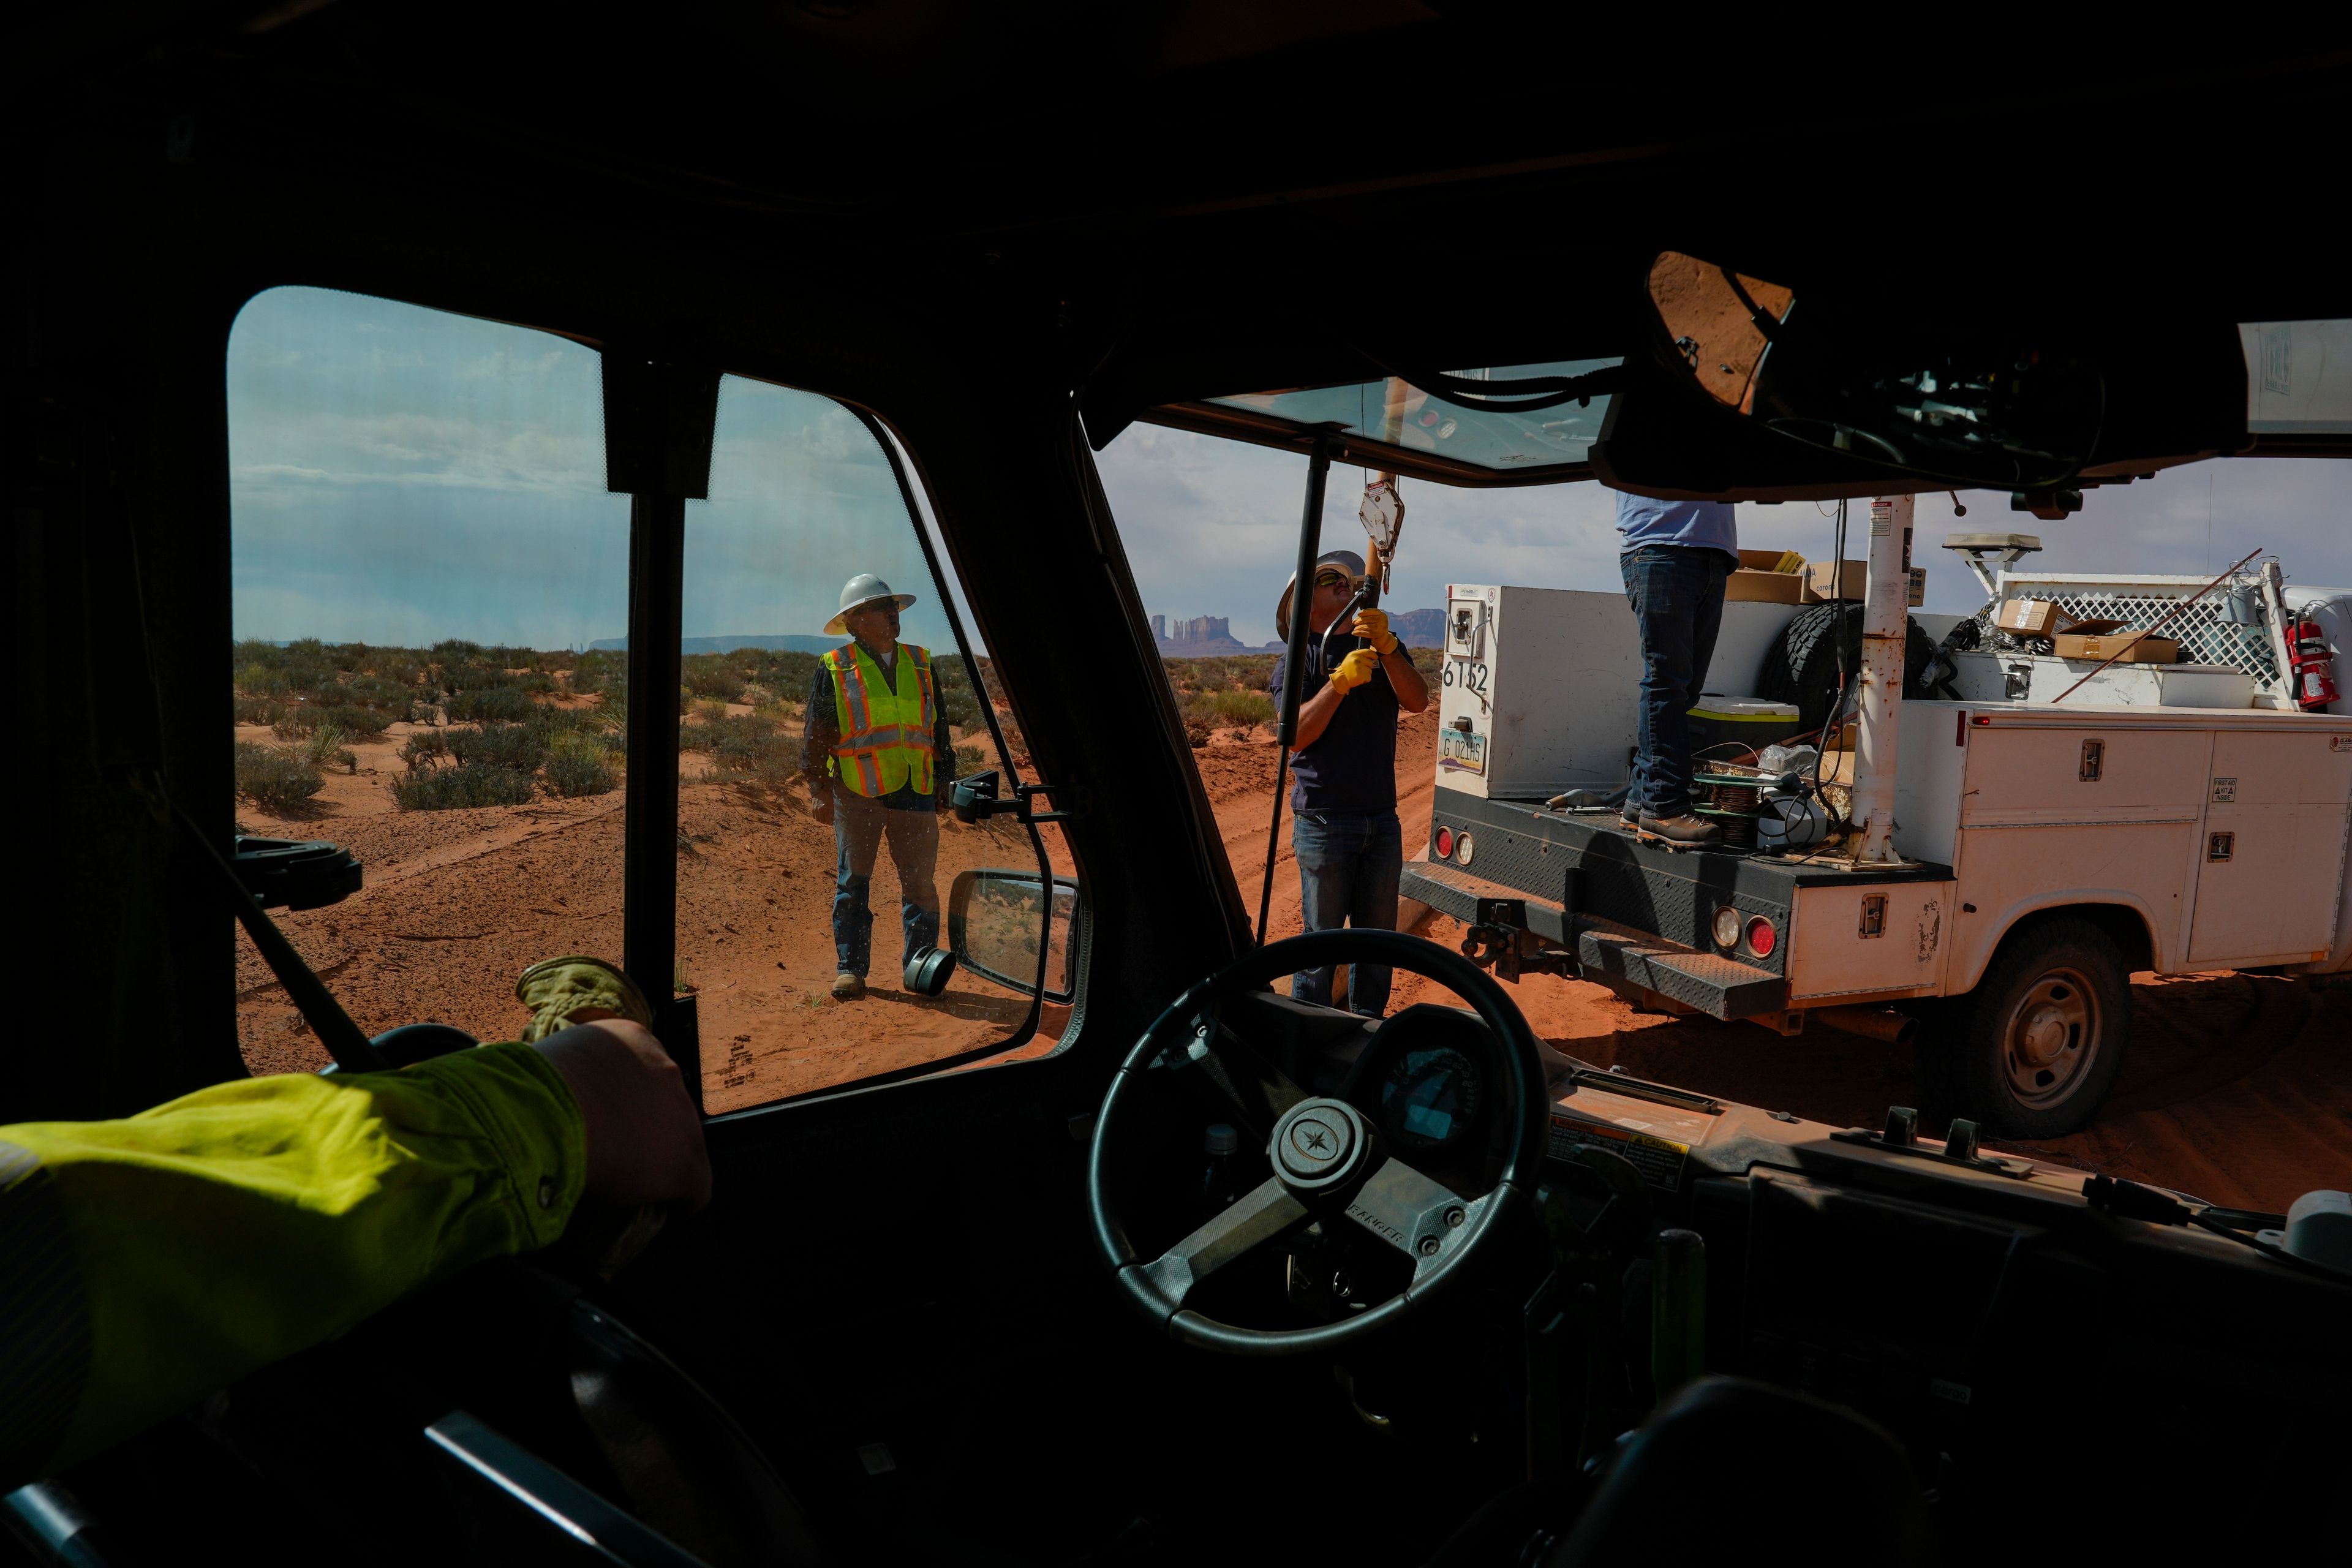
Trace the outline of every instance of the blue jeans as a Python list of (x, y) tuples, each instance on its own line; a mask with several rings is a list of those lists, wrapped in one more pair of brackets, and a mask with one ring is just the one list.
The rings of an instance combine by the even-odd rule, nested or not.
[(869, 973), (872, 914), (868, 900), (871, 873), (886, 837), (901, 888), (905, 952), (900, 966), (919, 949), (937, 945), (940, 923), (940, 902), (934, 879), (939, 840), (938, 818), (932, 810), (893, 809), (841, 787), (836, 780), (833, 788), (837, 858), (836, 889), (831, 915), (839, 970), (863, 978)]
[[(1352, 925), (1360, 929), (1395, 929), (1402, 858), (1401, 826), (1393, 811), (1379, 815), (1303, 811), (1295, 814), (1292, 844), (1301, 876), (1303, 928), (1311, 932)], [(1370, 1017), (1385, 1014), (1392, 973), (1387, 965), (1351, 964), (1348, 1009)], [(1295, 973), (1291, 995), (1297, 1000), (1329, 1005), (1334, 968), (1327, 966)]]
[(1662, 818), (1684, 816), (1691, 810), (1692, 750), (1687, 714), (1701, 695), (1720, 626), (1727, 578), (1737, 558), (1709, 548), (1653, 544), (1627, 552), (1619, 558), (1628, 599), (1639, 624), (1643, 667), (1637, 713), (1637, 753), (1629, 801), (1645, 816)]

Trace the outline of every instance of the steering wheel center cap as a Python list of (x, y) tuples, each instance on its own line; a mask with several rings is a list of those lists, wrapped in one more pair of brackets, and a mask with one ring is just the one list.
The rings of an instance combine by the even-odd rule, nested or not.
[(1337, 1100), (1315, 1099), (1300, 1102), (1277, 1125), (1271, 1142), (1275, 1164), (1285, 1184), (1297, 1192), (1321, 1191), (1344, 1182), (1360, 1168), (1370, 1145), (1370, 1129), (1355, 1108)]

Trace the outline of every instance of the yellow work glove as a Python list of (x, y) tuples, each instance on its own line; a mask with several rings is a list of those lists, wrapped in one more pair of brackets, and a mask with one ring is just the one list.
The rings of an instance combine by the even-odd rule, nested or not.
[(535, 1016), (520, 1038), (528, 1045), (569, 1026), (574, 1014), (592, 1008), (651, 1027), (652, 1017), (648, 1003), (635, 983), (610, 963), (591, 956), (572, 955), (541, 961), (527, 969), (516, 983), (515, 994)]
[(1400, 641), (1390, 629), (1388, 617), (1385, 612), (1378, 608), (1367, 608), (1359, 612), (1350, 627), (1352, 635), (1369, 640), (1376, 651), (1384, 656), (1395, 650)]
[(1370, 648), (1358, 648), (1347, 655), (1330, 673), (1330, 684), (1343, 695), (1371, 679), (1380, 668), (1380, 655)]

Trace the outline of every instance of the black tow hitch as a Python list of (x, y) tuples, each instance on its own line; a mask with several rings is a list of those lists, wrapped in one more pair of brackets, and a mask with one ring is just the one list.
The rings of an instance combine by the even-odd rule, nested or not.
[(1543, 945), (1526, 927), (1526, 908), (1524, 900), (1480, 898), (1475, 900), (1474, 921), (1466, 929), (1459, 950), (1479, 966), (1491, 969), (1496, 978), (1516, 984), (1524, 973), (1542, 973), (1574, 977), (1578, 972), (1569, 952)]

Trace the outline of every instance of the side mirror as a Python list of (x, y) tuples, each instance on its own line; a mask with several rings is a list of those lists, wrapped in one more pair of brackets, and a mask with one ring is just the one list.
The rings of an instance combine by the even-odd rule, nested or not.
[(992, 806), (1000, 797), (999, 776), (993, 769), (958, 779), (954, 784), (950, 799), (950, 811), (959, 822), (971, 826), (992, 813)]
[(235, 841), (234, 864), (239, 881), (263, 908), (284, 908), (299, 912), (333, 904), (362, 889), (363, 868), (354, 857), (336, 845), (322, 841), (297, 841), (241, 835)]
[(1074, 1000), (1076, 970), (1072, 939), (1079, 891), (1074, 880), (1055, 877), (1049, 890), (1038, 873), (1001, 869), (980, 869), (958, 873), (950, 893), (946, 916), (951, 962), (980, 976), (1024, 995), (1038, 995), (1043, 945), (1044, 999), (1063, 1005)]

